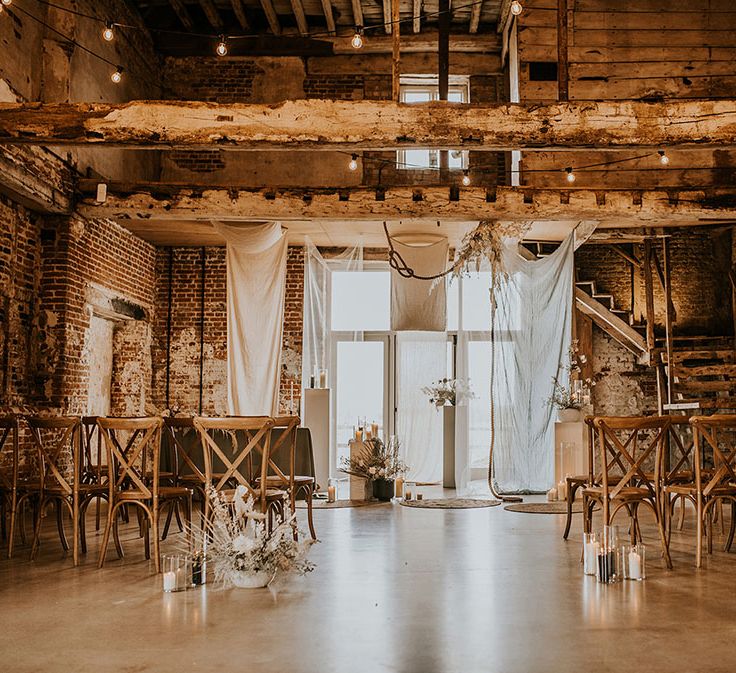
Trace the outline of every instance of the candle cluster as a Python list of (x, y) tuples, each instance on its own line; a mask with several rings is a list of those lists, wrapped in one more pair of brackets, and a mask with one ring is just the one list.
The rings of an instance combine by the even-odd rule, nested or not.
[(645, 545), (641, 544), (633, 545), (619, 544), (616, 526), (604, 526), (601, 536), (594, 533), (585, 533), (583, 537), (583, 562), (585, 575), (596, 576), (599, 582), (609, 584), (625, 579), (640, 581), (645, 579)]
[(198, 552), (192, 555), (185, 554), (173, 555), (163, 555), (162, 560), (163, 565), (162, 588), (165, 593), (184, 591), (192, 587), (206, 584), (206, 558), (203, 552)]

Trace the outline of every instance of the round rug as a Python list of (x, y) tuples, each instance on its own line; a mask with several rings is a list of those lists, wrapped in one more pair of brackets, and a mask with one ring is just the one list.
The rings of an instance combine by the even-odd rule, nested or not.
[[(384, 505), (390, 505), (392, 502), (383, 502), (376, 500), (338, 500), (331, 503), (324, 499), (314, 499), (312, 503), (312, 509), (332, 509), (349, 508)], [(307, 503), (303, 500), (299, 500), (296, 504), (297, 509), (307, 509)]]
[(405, 501), (401, 500), (401, 505), (414, 508), (445, 509), (459, 509), (482, 508), (494, 507), (500, 505), (502, 501), (496, 500), (466, 498), (450, 498), (446, 499), (429, 499)]
[[(504, 509), (512, 512), (546, 514), (558, 514), (567, 515), (567, 502), (555, 502), (518, 503), (505, 506)], [(582, 513), (582, 504), (578, 502), (573, 504), (572, 510), (573, 514), (577, 514)]]

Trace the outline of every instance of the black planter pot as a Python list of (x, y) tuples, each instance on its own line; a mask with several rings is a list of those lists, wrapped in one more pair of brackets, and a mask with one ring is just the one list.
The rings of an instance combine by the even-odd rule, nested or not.
[(394, 494), (394, 480), (379, 479), (373, 480), (373, 497), (381, 501), (390, 501)]

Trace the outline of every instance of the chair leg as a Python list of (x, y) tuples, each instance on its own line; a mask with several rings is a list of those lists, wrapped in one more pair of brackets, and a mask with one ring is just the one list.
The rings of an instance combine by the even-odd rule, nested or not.
[(8, 559), (12, 558), (15, 534), (15, 530), (17, 510), (17, 498), (14, 492), (11, 497), (10, 518), (9, 523), (8, 540), (7, 557)]
[(35, 512), (34, 525), (34, 534), (31, 549), (31, 553), (30, 557), (32, 561), (35, 559), (40, 541), (40, 534), (42, 519), (42, 515), (45, 504), (43, 497), (39, 503), (37, 512)]
[(707, 511), (706, 520), (706, 530), (707, 548), (707, 552), (710, 556), (713, 552), (713, 530), (714, 526), (713, 517), (713, 511), (714, 507), (710, 507)]
[(80, 536), (79, 529), (82, 522), (80, 516), (80, 510), (78, 497), (73, 498), (72, 509), (72, 523), (73, 539), (72, 543), (73, 547), (73, 565), (76, 567), (79, 563), (79, 548)]
[(121, 511), (125, 506), (124, 504), (118, 512), (118, 516), (114, 516), (113, 527), (113, 536), (118, 558), (122, 559), (124, 556), (123, 548), (120, 540), (119, 533), (119, 522), (123, 517)]
[(575, 500), (575, 496), (578, 489), (578, 483), (573, 484), (571, 480), (568, 480), (567, 485), (568, 498), (567, 499), (567, 512), (565, 529), (563, 533), (563, 540), (567, 540), (568, 538), (571, 526), (573, 509), (573, 504)]
[(169, 529), (176, 505), (176, 501), (171, 501), (170, 504), (161, 539), (164, 540), (167, 538)]
[(60, 497), (55, 499), (56, 504), (57, 522), (57, 526), (62, 546), (65, 552), (69, 552), (69, 545), (65, 534), (63, 522), (63, 515), (64, 511), (62, 505), (63, 503)]
[(113, 527), (116, 514), (117, 506), (116, 504), (108, 503), (108, 510), (98, 561), (98, 569), (103, 567), (104, 563), (111, 530)]
[[(151, 519), (151, 535), (153, 544), (154, 566), (157, 574), (161, 572), (161, 565), (158, 526), (158, 506), (155, 506), (151, 511), (150, 521)], [(146, 546), (148, 546), (148, 535), (146, 538)], [(150, 558), (148, 554), (146, 558)]]
[(307, 510), (308, 524), (311, 536), (313, 540), (317, 540), (313, 519), (313, 500), (314, 488), (313, 484), (308, 485), (307, 500)]
[(174, 514), (176, 518), (177, 523), (179, 532), (182, 532), (184, 529), (179, 509), (179, 500), (174, 500)]
[(696, 568), (702, 568), (702, 548), (703, 526), (703, 508), (702, 495), (698, 494), (697, 493), (696, 498), (697, 524), (696, 522)]
[(729, 552), (731, 548), (736, 530), (736, 500), (731, 500), (731, 516), (729, 534), (726, 543), (724, 547), (724, 551)]

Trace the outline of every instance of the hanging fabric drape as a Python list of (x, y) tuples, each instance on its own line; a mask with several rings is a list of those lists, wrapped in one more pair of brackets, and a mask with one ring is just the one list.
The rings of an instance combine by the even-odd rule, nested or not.
[[(320, 369), (329, 369), (330, 353), (330, 307), (329, 303), (330, 285), (330, 276), (335, 271), (363, 271), (363, 249), (362, 242), (338, 255), (327, 259), (323, 257), (310, 239), (305, 236), (303, 330), (302, 371), (302, 388), (309, 387), (310, 379)], [(356, 331), (353, 335), (353, 340), (362, 340), (362, 333)]]
[(287, 241), (279, 222), (254, 225), (234, 225), (215, 222), (214, 228), (226, 240), (227, 288), (228, 397), (229, 413), (235, 415), (274, 415), (278, 413), (278, 401), (287, 255)]
[[(396, 269), (391, 268), (391, 328), (395, 331), (446, 331), (446, 283), (444, 278), (439, 282), (402, 277)], [(430, 243), (420, 237), (413, 240), (409, 237), (391, 237), (394, 248), (404, 261), (417, 275), (428, 277), (442, 272), (447, 266), (449, 246), (447, 239), (442, 237)]]
[[(496, 489), (501, 492), (540, 492), (548, 489), (554, 478), (554, 433), (555, 411), (547, 401), (553, 391), (553, 377), (557, 376), (570, 345), (572, 324), (573, 268), (573, 233), (551, 255), (535, 260), (525, 260), (518, 254), (518, 240), (509, 240), (503, 251), (502, 266), (509, 276), (497, 279), (495, 294), (496, 305), (492, 347), (491, 340), (490, 307), (487, 290), (483, 298), (476, 290), (469, 298), (468, 291), (473, 285), (473, 277), (461, 279), (461, 303), (457, 350), (457, 377), (470, 378), (476, 398), (457, 408), (456, 425), (456, 482), (459, 494), (488, 493), (488, 462), (491, 431), (488, 410), (490, 406), (490, 371), (493, 366), (494, 426), (494, 464)], [(490, 287), (490, 270), (481, 268), (485, 286)], [(488, 316), (482, 325), (477, 322), (481, 311)], [(468, 329), (470, 317), (474, 321), (472, 329)]]

